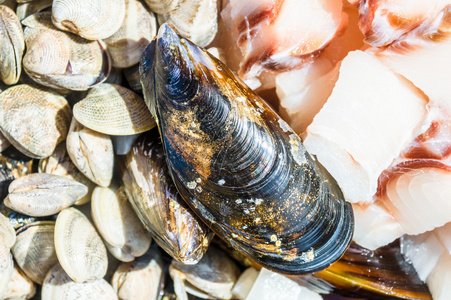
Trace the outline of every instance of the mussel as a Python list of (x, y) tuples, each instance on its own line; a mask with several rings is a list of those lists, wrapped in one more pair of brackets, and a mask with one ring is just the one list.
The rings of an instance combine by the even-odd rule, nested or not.
[(292, 130), (264, 101), (245, 85), (222, 63), (207, 52), (181, 36), (170, 25), (162, 24), (157, 36), (147, 48), (141, 63), (141, 79), (146, 103), (157, 120), (170, 173), (180, 194), (189, 205), (219, 236), (245, 255), (268, 269), (287, 274), (302, 274), (322, 270), (340, 258), (350, 243), (354, 225), (352, 208), (344, 199), (336, 182), (318, 162), (307, 153), (300, 139)]

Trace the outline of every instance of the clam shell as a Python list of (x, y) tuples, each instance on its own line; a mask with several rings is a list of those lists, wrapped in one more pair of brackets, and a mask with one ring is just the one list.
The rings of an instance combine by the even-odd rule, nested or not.
[(217, 32), (218, 26), (218, 15), (217, 0), (180, 0), (176, 8), (168, 13), (158, 15), (158, 24), (168, 23), (172, 24), (179, 32), (184, 37), (191, 40), (194, 43), (201, 47), (208, 45), (214, 38)]
[(7, 288), (3, 296), (3, 299), (16, 300), (25, 299), (29, 299), (33, 297), (36, 293), (36, 286), (34, 282), (28, 278), (18, 266), (17, 264), (14, 264), (14, 267), (11, 279), (7, 285)]
[(144, 1), (152, 11), (158, 14), (161, 14), (168, 13), (175, 9), (180, 1), (181, 0), (144, 0)]
[(21, 62), (25, 46), (23, 33), (20, 21), (13, 10), (6, 6), (0, 5), (0, 66), (1, 64), (0, 73), (0, 79), (6, 84), (11, 85), (18, 82), (21, 72)]
[(2, 214), (0, 212), (0, 244), (4, 245), (8, 248), (10, 248), (15, 244), (16, 240), (16, 233), (8, 218)]
[(45, 277), (42, 287), (42, 294), (41, 298), (47, 300), (60, 300), (83, 299), (110, 300), (118, 300), (117, 296), (112, 287), (103, 279), (95, 280), (84, 283), (78, 283), (73, 281), (58, 263), (52, 268), (51, 268)]
[(34, 1), (23, 3), (18, 4), (18, 5), (16, 9), (16, 13), (18, 17), (21, 21), (29, 16), (33, 14), (41, 11), (50, 7), (51, 7), (53, 0), (40, 0), (38, 1)]
[(14, 246), (11, 250), (14, 257), (18, 265), (31, 280), (41, 285), (48, 270), (55, 265), (58, 261), (55, 250), (54, 240), (55, 222), (49, 221), (42, 221), (40, 222), (36, 222), (21, 228), (17, 234), (17, 240)]
[(130, 135), (140, 133), (149, 130), (155, 126), (155, 122), (147, 108), (142, 97), (127, 88), (112, 84), (102, 84), (89, 91), (88, 95), (74, 106), (74, 116), (78, 122), (91, 129), (105, 134), (116, 135)]
[(18, 4), (18, 1), (14, 0), (1, 0), (0, 3), (0, 5), (3, 5), (8, 7), (12, 9), (13, 10), (15, 10)]
[(54, 0), (52, 7), (52, 19), (53, 23), (57, 28), (77, 34), (82, 37), (89, 40), (98, 40), (107, 38), (116, 32), (120, 27), (124, 19), (125, 13), (125, 0)]
[(142, 92), (142, 88), (140, 80), (139, 68), (139, 64), (134, 65), (134, 66), (124, 69), (124, 75), (131, 89), (135, 91), (136, 92)]
[(92, 280), (97, 280), (102, 278), (106, 275), (108, 261), (105, 247), (100, 237), (93, 226), (89, 221), (85, 215), (75, 208), (67, 208), (58, 215), (55, 228), (55, 245), (57, 257), (62, 267), (69, 277), (74, 281), (80, 283)]
[(101, 42), (97, 41), (88, 41), (73, 34), (60, 31), (51, 24), (51, 12), (39, 12), (28, 17), (21, 22), (26, 26), (24, 32), (27, 49), (23, 59), (23, 64), (25, 72), (35, 81), (46, 86), (57, 89), (85, 90), (106, 80), (111, 68), (109, 58)]
[(181, 37), (168, 25), (163, 25), (159, 31), (157, 39), (148, 46), (142, 62), (142, 81), (146, 104), (156, 112), (170, 174), (179, 192), (193, 210), (222, 238), (243, 254), (264, 267), (281, 273), (300, 274), (322, 270), (340, 258), (350, 244), (354, 225), (353, 213), (350, 204), (345, 202), (337, 184), (328, 174), (306, 151), (300, 139), (284, 121), (256, 94), (239, 80), (226, 66), (202, 49)]
[(57, 144), (65, 139), (69, 128), (69, 124), (71, 116), (71, 110), (65, 98), (55, 93), (27, 85), (16, 85), (6, 90), (0, 94), (0, 129), (4, 135), (12, 145), (26, 155), (35, 158), (43, 158), (51, 155)]
[(8, 282), (10, 282), (13, 272), (14, 267), (13, 258), (10, 252), (10, 249), (5, 245), (1, 243), (0, 244), (0, 299), (3, 299), (3, 295), (5, 294), (7, 288)]
[(146, 253), (150, 246), (151, 240), (147, 232), (133, 210), (122, 187), (96, 187), (92, 195), (91, 208), (93, 220), (100, 234), (106, 243), (107, 247), (114, 256), (121, 261), (128, 262)]
[(34, 173), (29, 175), (18, 178), (13, 181), (9, 187), (9, 193), (7, 197), (4, 201), (5, 205), (16, 211), (26, 215), (39, 217), (52, 215), (59, 212), (63, 209), (72, 205), (78, 200), (87, 194), (88, 188), (84, 185), (76, 181), (66, 177), (57, 175), (42, 173)]
[(4, 151), (6, 148), (10, 146), (10, 145), (9, 141), (5, 138), (1, 132), (0, 133), (0, 152)]
[(157, 131), (153, 130), (139, 138), (128, 154), (119, 161), (122, 179), (128, 197), (136, 213), (160, 247), (175, 259), (187, 264), (196, 264), (202, 257), (214, 235), (198, 218), (182, 199), (171, 179), (164, 157), (164, 152)]
[(112, 66), (122, 68), (130, 67), (138, 63), (146, 47), (156, 34), (157, 27), (156, 18), (153, 13), (138, 0), (125, 0), (125, 18), (120, 28), (111, 36), (104, 40), (111, 58)]
[(79, 170), (83, 174), (89, 179), (98, 185), (107, 187), (110, 184), (113, 174), (114, 155), (112, 142), (109, 136), (92, 130), (79, 123), (73, 118), (69, 132), (66, 141), (67, 151), (72, 161)]
[(81, 205), (86, 203), (90, 201), (92, 193), (96, 185), (79, 171), (77, 167), (73, 163), (70, 158), (67, 152), (66, 143), (62, 141), (55, 149), (52, 155), (44, 159), (40, 160), (38, 169), (40, 173), (44, 173), (62, 176), (72, 179), (81, 183), (88, 188), (88, 193), (76, 201), (74, 205)]

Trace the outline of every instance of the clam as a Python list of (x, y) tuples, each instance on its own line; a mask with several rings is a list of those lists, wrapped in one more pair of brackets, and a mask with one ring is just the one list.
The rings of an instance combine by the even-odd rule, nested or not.
[(0, 299), (3, 299), (3, 295), (5, 294), (7, 287), (9, 281), (10, 283), (10, 281), (12, 277), (14, 266), (13, 260), (9, 247), (2, 243), (0, 243)]
[(83, 100), (75, 104), (73, 109), (75, 119), (86, 127), (101, 133), (113, 135), (130, 135), (140, 133), (149, 130), (155, 126), (155, 122), (147, 108), (142, 97), (130, 90), (118, 85), (105, 83), (91, 89)]
[(52, 7), (52, 19), (53, 23), (57, 28), (77, 34), (82, 37), (89, 40), (98, 40), (107, 38), (116, 32), (120, 27), (124, 19), (125, 11), (125, 0), (54, 0)]
[(153, 12), (160, 14), (168, 13), (175, 9), (180, 1), (181, 0), (144, 0), (144, 1)]
[(100, 279), (104, 277), (106, 273), (108, 263), (106, 250), (101, 238), (96, 231), (94, 227), (89, 221), (85, 215), (75, 208), (66, 208), (58, 216), (55, 227), (55, 247), (58, 260), (66, 273), (74, 281), (80, 283)]
[(14, 229), (17, 230), (22, 227), (37, 221), (36, 217), (27, 216), (19, 213), (11, 209), (4, 205), (4, 203), (0, 203), (0, 213), (8, 218), (9, 222)]
[(158, 15), (158, 20), (159, 24), (168, 23), (172, 24), (180, 33), (183, 36), (201, 47), (208, 45), (214, 38), (217, 32), (218, 26), (218, 15), (217, 0), (180, 0), (175, 9), (167, 13)]
[(16, 235), (15, 231), (10, 222), (8, 218), (1, 213), (0, 214), (0, 244), (4, 245), (8, 248), (10, 248), (15, 244), (16, 240)]
[(59, 264), (57, 264), (51, 268), (45, 277), (42, 287), (42, 293), (41, 298), (47, 300), (59, 300), (82, 299), (111, 300), (118, 300), (117, 296), (110, 284), (103, 279), (94, 280), (84, 283), (78, 283), (73, 281)]
[(67, 151), (72, 161), (82, 174), (98, 185), (107, 187), (110, 184), (113, 174), (114, 155), (112, 142), (109, 136), (92, 130), (77, 122), (74, 117), (66, 140)]
[(91, 87), (104, 81), (107, 77), (110, 70), (110, 64), (108, 56), (100, 41), (88, 41), (73, 34), (61, 31), (54, 27), (51, 21), (51, 12), (39, 12), (28, 17), (21, 22), (26, 26), (24, 32), (27, 49), (23, 59), (23, 64), (25, 72), (34, 80), (42, 85), (57, 89), (86, 90)]
[(36, 286), (33, 281), (29, 279), (17, 265), (18, 264), (14, 264), (14, 267), (11, 279), (7, 285), (7, 288), (4, 294), (2, 299), (16, 300), (25, 299), (29, 299), (33, 297), (36, 293)]
[(139, 63), (135, 65), (128, 68), (124, 69), (124, 75), (131, 89), (137, 92), (142, 92), (142, 88), (140, 80), (139, 67)]
[(142, 80), (145, 99), (151, 111), (155, 113), (162, 139), (169, 171), (179, 192), (192, 209), (222, 238), (243, 254), (264, 267), (281, 273), (300, 274), (319, 271), (326, 268), (341, 257), (351, 242), (354, 222), (352, 208), (344, 201), (340, 188), (323, 167), (307, 153), (300, 139), (284, 121), (258, 96), (238, 79), (226, 66), (202, 49), (180, 36), (169, 25), (161, 25), (157, 39), (148, 46), (142, 61)]
[(0, 133), (0, 152), (4, 151), (6, 148), (10, 146), (10, 144), (6, 138), (5, 138), (1, 132)]
[(11, 85), (18, 82), (21, 72), (21, 62), (25, 46), (23, 33), (20, 21), (14, 11), (10, 8), (1, 4), (0, 7), (0, 79), (6, 84)]
[(107, 247), (114, 256), (121, 261), (128, 262), (133, 260), (137, 257), (144, 255), (149, 248), (151, 240), (147, 232), (133, 210), (122, 187), (117, 187), (113, 185), (109, 187), (96, 187), (92, 195), (91, 208), (93, 220)]
[(9, 193), (4, 202), (6, 206), (20, 213), (36, 217), (49, 216), (58, 213), (63, 209), (70, 206), (87, 194), (88, 188), (84, 185), (72, 179), (62, 176), (43, 173), (34, 173), (16, 179), (9, 185)]
[(55, 265), (58, 261), (55, 250), (54, 240), (55, 222), (49, 221), (39, 221), (23, 227), (17, 232), (17, 240), (11, 251), (18, 265), (31, 280), (41, 285), (48, 270)]
[(12, 9), (13, 10), (15, 10), (18, 4), (18, 1), (14, 0), (0, 0), (0, 5), (3, 5), (8, 7)]
[(71, 160), (67, 151), (66, 143), (62, 142), (57, 146), (52, 154), (48, 157), (40, 160), (39, 165), (39, 172), (44, 173), (68, 177), (69, 178), (79, 182), (86, 186), (88, 189), (88, 193), (76, 201), (74, 205), (81, 205), (88, 202), (91, 198), (92, 193), (95, 186), (95, 184), (85, 176), (81, 173)]
[(198, 262), (206, 250), (212, 238), (213, 234), (187, 206), (176, 189), (168, 172), (168, 168), (164, 158), (164, 152), (157, 131), (153, 130), (139, 138), (127, 155), (119, 160), (120, 171), (127, 195), (136, 213), (159, 246), (174, 258), (186, 264), (194, 264)]
[(138, 0), (125, 0), (125, 15), (124, 20), (120, 28), (111, 36), (104, 40), (107, 47), (108, 52), (111, 56), (112, 66), (122, 68), (130, 67), (138, 63), (146, 47), (156, 34), (156, 18), (152, 12)]
[(0, 130), (12, 145), (26, 155), (35, 158), (43, 158), (51, 155), (57, 144), (65, 139), (69, 128), (69, 124), (71, 116), (71, 110), (65, 98), (55, 93), (27, 85), (16, 85), (4, 91), (0, 95)]
[(18, 4), (18, 5), (16, 9), (16, 13), (20, 21), (31, 15), (51, 7), (53, 0), (40, 0), (38, 1), (34, 1), (23, 3)]
[(6, 196), (8, 192), (8, 188), (10, 184), (14, 179), (25, 175), (31, 173), (32, 161), (33, 160), (23, 161), (6, 156), (3, 151), (0, 151), (0, 201), (2, 201)]
[(158, 299), (158, 297), (162, 291), (164, 283), (164, 268), (163, 263), (158, 252), (154, 250), (151, 250), (144, 255), (131, 262), (123, 263), (118, 267), (113, 276), (111, 283), (119, 298), (123, 300), (154, 299)]
[(116, 155), (124, 155), (128, 153), (134, 143), (141, 134), (133, 134), (135, 135), (117, 136), (111, 136), (114, 148), (114, 151)]

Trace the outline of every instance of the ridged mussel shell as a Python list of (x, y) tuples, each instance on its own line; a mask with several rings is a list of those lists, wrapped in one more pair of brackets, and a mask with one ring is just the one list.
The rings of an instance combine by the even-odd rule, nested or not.
[(222, 63), (189, 41), (182, 38), (169, 26), (164, 24), (159, 30), (158, 37), (147, 47), (142, 63), (142, 82), (146, 102), (155, 114), (162, 138), (169, 170), (179, 192), (197, 214), (223, 239), (250, 258), (265, 267), (283, 273), (300, 274), (322, 270), (341, 257), (351, 242), (354, 222), (352, 208), (344, 200), (338, 185), (306, 151), (300, 139), (292, 130), (265, 102), (246, 86)]

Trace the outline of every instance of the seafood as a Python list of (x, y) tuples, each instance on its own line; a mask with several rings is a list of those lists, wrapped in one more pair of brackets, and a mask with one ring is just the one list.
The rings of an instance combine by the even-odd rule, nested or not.
[(7, 289), (3, 295), (3, 299), (29, 299), (33, 297), (36, 293), (36, 286), (33, 281), (32, 282), (15, 263), (14, 265), (13, 273), (11, 279), (7, 285)]
[(3, 296), (6, 291), (8, 283), (11, 279), (13, 274), (14, 267), (13, 258), (10, 252), (10, 249), (4, 243), (0, 243), (0, 298), (3, 297)]
[(10, 144), (6, 138), (5, 138), (1, 132), (0, 133), (0, 152), (1, 152), (6, 149), (6, 148), (10, 146)]
[(160, 14), (168, 13), (175, 9), (180, 1), (181, 0), (144, 0), (144, 1), (153, 12)]
[(190, 206), (219, 236), (248, 257), (265, 267), (283, 273), (300, 274), (322, 270), (341, 257), (351, 240), (353, 228), (353, 216), (350, 204), (345, 203), (337, 185), (327, 173), (305, 150), (300, 139), (292, 130), (266, 103), (247, 87), (243, 85), (227, 67), (203, 50), (180, 36), (168, 25), (162, 25), (156, 39), (149, 45), (143, 58), (141, 72), (145, 100), (151, 111), (156, 116), (169, 169), (177, 189)]
[(135, 91), (136, 92), (142, 92), (142, 88), (140, 80), (139, 67), (139, 63), (135, 65), (128, 68), (124, 69), (124, 75), (131, 89)]
[(18, 17), (21, 21), (29, 16), (33, 14), (44, 10), (51, 7), (53, 0), (42, 0), (38, 1), (34, 1), (23, 3), (18, 4), (17, 8), (16, 9), (16, 13)]
[(8, 248), (10, 248), (15, 244), (16, 240), (16, 234), (14, 229), (10, 223), (8, 218), (2, 214), (0, 212), (0, 230), (1, 228), (0, 235), (0, 244), (4, 245)]
[(198, 262), (206, 250), (212, 238), (213, 234), (187, 206), (181, 197), (171, 179), (164, 156), (163, 148), (156, 129), (139, 138), (127, 155), (118, 161), (126, 193), (136, 213), (159, 246), (175, 259), (185, 264), (194, 264)]
[(31, 173), (32, 166), (33, 161), (29, 159), (24, 160), (12, 158), (6, 155), (4, 151), (0, 151), (0, 202), (7, 196), (8, 190), (10, 184), (14, 179)]

